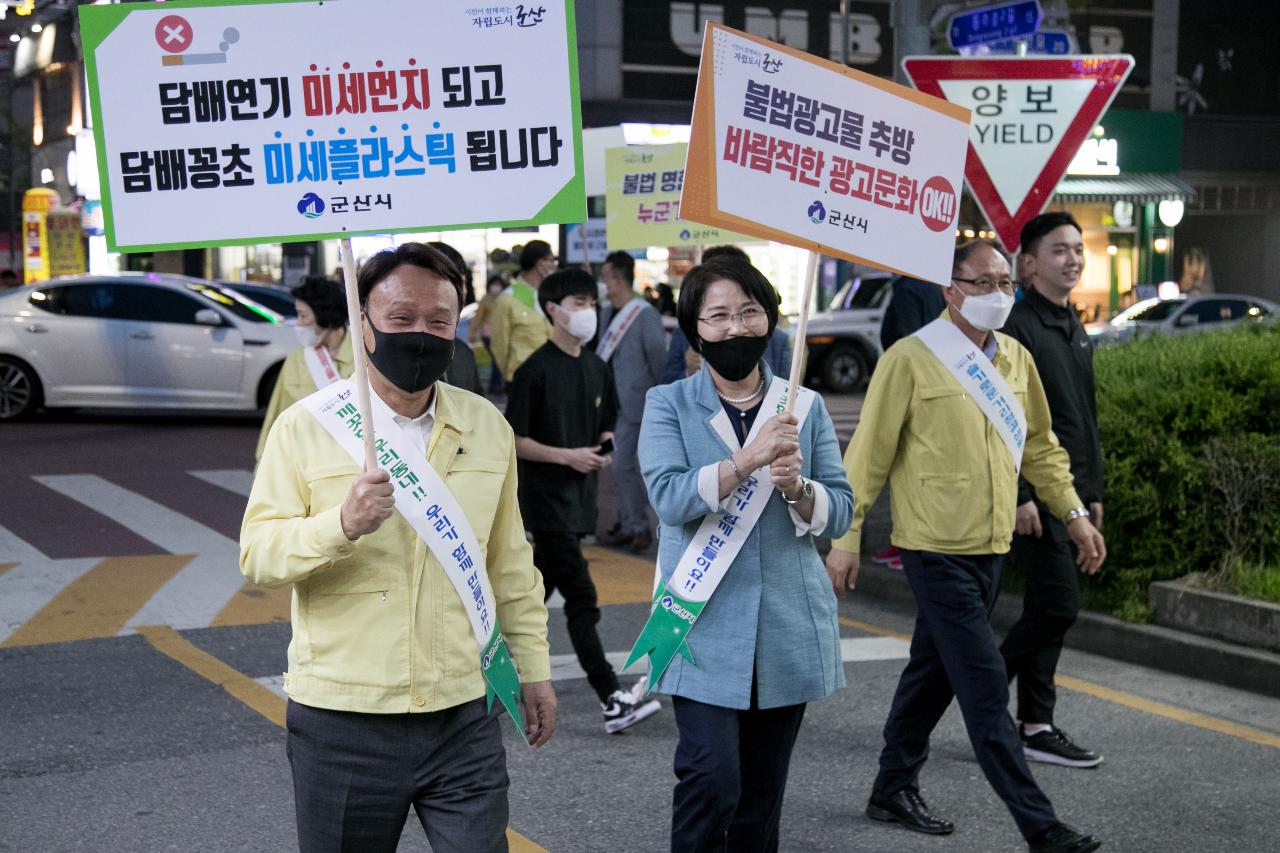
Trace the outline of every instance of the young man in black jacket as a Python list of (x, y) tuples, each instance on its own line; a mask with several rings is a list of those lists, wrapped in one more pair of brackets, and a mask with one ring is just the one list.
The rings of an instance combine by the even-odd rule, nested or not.
[[(1053, 430), (1069, 457), (1076, 491), (1088, 507), (1093, 525), (1101, 530), (1103, 518), (1103, 478), (1090, 341), (1071, 304), (1070, 293), (1081, 280), (1085, 259), (1081, 228), (1068, 212), (1049, 212), (1032, 219), (1022, 230), (1019, 275), (1025, 292), (1002, 331), (1021, 342), (1034, 358), (1049, 405)], [(1031, 760), (1075, 767), (1095, 767), (1103, 761), (1101, 755), (1077, 745), (1054, 723), (1054, 676), (1065, 635), (1076, 619), (1080, 603), (1079, 580), (1071, 543), (1064, 525), (1038, 501), (1030, 484), (1020, 479), (1015, 535), (1011, 547), (1017, 565), (1027, 581), (1022, 616), (1009, 632), (1001, 648), (1010, 680), (1017, 679), (1018, 711), (1025, 754)]]

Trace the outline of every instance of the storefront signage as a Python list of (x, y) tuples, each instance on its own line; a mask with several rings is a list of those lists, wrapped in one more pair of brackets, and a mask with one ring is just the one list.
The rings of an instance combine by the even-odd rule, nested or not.
[[(706, 23), (722, 24), (840, 63), (846, 48), (840, 4), (831, 0), (721, 0), (711, 3), (664, 0), (623, 0), (623, 92), (624, 98), (692, 101)], [(848, 65), (875, 75), (892, 77), (893, 35), (890, 3), (883, 0), (851, 0), (847, 3)]]
[(703, 246), (750, 240), (754, 238), (712, 226), (684, 220), (680, 214), (681, 196), (684, 186), (687, 143), (677, 143), (666, 145), (637, 145), (608, 149), (606, 153), (606, 216), (608, 243), (611, 249), (644, 249), (650, 247)]
[(358, 3), (271, 2), (267, 0), (202, 0), (192, 3), (89, 5), (79, 7), (93, 108), (109, 249), (129, 251), (309, 240), (401, 231), (573, 222), (585, 219), (574, 5), (570, 0), (532, 4), (429, 4), (414, 0), (364, 0)]
[(903, 68), (918, 89), (974, 111), (965, 174), (974, 197), (1006, 250), (1016, 249), (1022, 225), (1043, 211), (1068, 167), (1117, 93), (1134, 65), (1131, 55), (1105, 56), (956, 58), (952, 57), (907, 57)]
[(681, 207), (682, 217), (941, 283), (949, 280), (969, 125), (969, 109), (726, 27), (709, 25), (705, 37)]

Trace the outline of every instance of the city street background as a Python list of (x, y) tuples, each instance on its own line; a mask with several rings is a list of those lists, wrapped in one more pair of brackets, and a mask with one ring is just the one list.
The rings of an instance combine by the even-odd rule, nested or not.
[[(52, 414), (5, 427), (0, 526), (0, 851), (282, 851), (296, 847), (291, 782), (284, 747), (281, 677), (289, 635), (288, 592), (247, 586), (237, 570), (237, 539), (259, 426), (253, 418)], [(1280, 802), (1280, 701), (1068, 650), (1060, 668), (1060, 722), (1073, 736), (1107, 756), (1096, 772), (1033, 766), (1064, 821), (1105, 838), (1105, 849), (1133, 853), (1274, 850), (1275, 803)], [(939, 728), (922, 784), (929, 804), (960, 827), (947, 840), (920, 836), (867, 820), (862, 814), (881, 743), (880, 732), (907, 650), (912, 615), (900, 605), (855, 592), (839, 606), (848, 688), (808, 708), (793, 762), (783, 819), (782, 850), (983, 853), (1025, 850), (1013, 823), (981, 775), (954, 707)], [(549, 746), (536, 752), (524, 748), (506, 720), (514, 850), (647, 852), (667, 849), (675, 727), (670, 709), (621, 735), (605, 735), (598, 705), (571, 653), (562, 614), (552, 601), (550, 633), (560, 711), (559, 731)], [(588, 547), (603, 609), (601, 636), (619, 666), (646, 618), (653, 553), (638, 556)], [(827, 397), (844, 444), (856, 425), (859, 397)], [(401, 850), (428, 850), (415, 818), (409, 819)]]

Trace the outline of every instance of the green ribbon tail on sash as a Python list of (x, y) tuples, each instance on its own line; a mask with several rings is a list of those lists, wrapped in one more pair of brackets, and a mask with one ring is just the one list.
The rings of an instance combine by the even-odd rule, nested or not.
[(527, 741), (519, 675), (499, 626), (495, 624), (494, 629), (481, 660), (482, 674), (486, 683), (486, 695), (487, 709), (491, 712), (495, 697), (515, 722), (520, 735)]
[(647, 681), (646, 693), (651, 693), (677, 653), (693, 664), (693, 656), (686, 643), (686, 639), (706, 602), (692, 602), (684, 600), (675, 595), (663, 583), (655, 593), (651, 614), (636, 642), (623, 669), (648, 655), (650, 659), (650, 672)]

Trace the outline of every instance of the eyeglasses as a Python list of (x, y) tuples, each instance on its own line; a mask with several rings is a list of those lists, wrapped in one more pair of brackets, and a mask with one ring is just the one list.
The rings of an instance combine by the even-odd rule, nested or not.
[(998, 289), (1003, 292), (1010, 295), (1015, 292), (1016, 284), (1012, 279), (995, 280), (987, 278), (970, 279), (953, 277), (952, 281), (961, 282), (970, 285), (983, 294), (991, 293)]
[(767, 319), (767, 312), (759, 307), (751, 307), (737, 313), (732, 313), (720, 311), (705, 317), (699, 317), (698, 320), (714, 327), (721, 328), (728, 327), (735, 319), (739, 321), (745, 326), (759, 326)]

